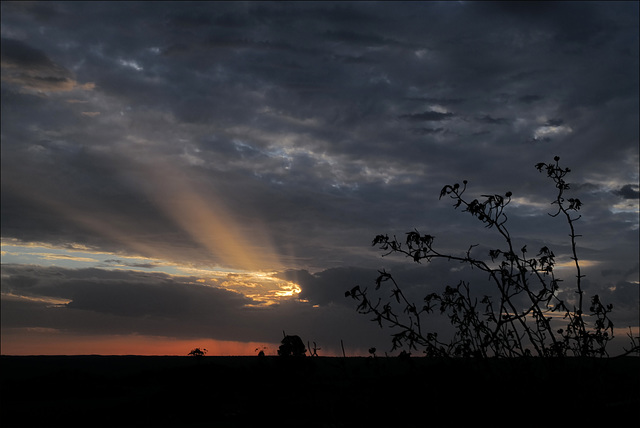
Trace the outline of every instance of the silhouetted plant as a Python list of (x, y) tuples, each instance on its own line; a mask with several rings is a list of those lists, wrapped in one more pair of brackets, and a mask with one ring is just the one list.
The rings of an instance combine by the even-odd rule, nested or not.
[(619, 356), (624, 356), (629, 355), (634, 353), (638, 356), (640, 356), (640, 337), (636, 336), (634, 338), (631, 327), (629, 327), (629, 333), (628, 331), (627, 336), (629, 339), (630, 348), (623, 347), (625, 348), (623, 348), (625, 352)]
[[(418, 263), (441, 259), (459, 262), (486, 273), (495, 290), (494, 296), (485, 295), (479, 300), (473, 296), (470, 282), (463, 281), (447, 286), (443, 292), (427, 294), (420, 304), (409, 301), (402, 289), (390, 273), (381, 270), (376, 281), (375, 291), (390, 283), (389, 301), (373, 300), (368, 289), (356, 286), (344, 294), (358, 301), (357, 311), (363, 314), (371, 314), (380, 327), (387, 325), (395, 329), (392, 338), (393, 350), (406, 345), (411, 349), (421, 349), (429, 356), (458, 357), (574, 356), (608, 356), (606, 346), (613, 337), (613, 324), (609, 317), (613, 305), (602, 303), (598, 295), (590, 297), (589, 313), (585, 315), (584, 304), (583, 276), (577, 253), (575, 223), (581, 217), (577, 213), (583, 206), (578, 198), (566, 198), (565, 193), (571, 186), (564, 180), (571, 170), (559, 166), (559, 156), (551, 163), (538, 163), (535, 167), (554, 182), (557, 193), (552, 203), (556, 210), (549, 216), (564, 218), (570, 231), (571, 257), (576, 272), (574, 288), (576, 299), (564, 300), (559, 293), (561, 280), (554, 276), (555, 254), (545, 245), (534, 256), (528, 256), (526, 244), (518, 250), (507, 227), (508, 218), (505, 209), (511, 201), (512, 193), (483, 195), (481, 199), (466, 200), (464, 196), (468, 183), (447, 185), (442, 188), (439, 199), (447, 196), (454, 200), (454, 206), (478, 219), (486, 228), (493, 229), (504, 240), (504, 247), (490, 250), (487, 258), (471, 253), (476, 245), (471, 245), (463, 255), (441, 253), (434, 245), (434, 236), (414, 231), (408, 232), (404, 243), (387, 235), (377, 235), (371, 243), (386, 252), (384, 256), (394, 253), (403, 254)], [(455, 331), (450, 339), (441, 339), (436, 332), (426, 331), (423, 317), (435, 312), (447, 316)], [(564, 321), (552, 321), (553, 316)]]
[(402, 350), (398, 356), (398, 358), (403, 359), (410, 358), (411, 354), (412, 353), (405, 351), (407, 350)]
[(188, 355), (191, 356), (198, 357), (202, 357), (208, 352), (206, 348), (201, 349), (199, 348), (195, 348), (191, 350)]
[(278, 350), (278, 355), (284, 357), (302, 357), (306, 356), (306, 350), (304, 344), (302, 340), (299, 336), (295, 335), (285, 335)]
[(318, 355), (317, 351), (321, 350), (321, 348), (317, 346), (316, 342), (314, 340), (313, 345), (315, 346), (311, 347), (308, 341), (307, 346), (308, 350), (309, 348), (310, 356), (314, 357), (318, 357)]

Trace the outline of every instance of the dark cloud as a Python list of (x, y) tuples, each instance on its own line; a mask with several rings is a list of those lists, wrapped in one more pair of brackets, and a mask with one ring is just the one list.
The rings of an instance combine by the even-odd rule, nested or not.
[[(86, 311), (102, 314), (138, 318), (150, 317), (154, 318), (186, 321), (194, 324), (205, 321), (212, 324), (224, 322), (231, 313), (253, 302), (240, 294), (195, 283), (195, 278), (173, 277), (163, 274), (126, 271), (111, 271), (99, 269), (82, 269), (74, 270), (54, 268), (3, 266), (3, 272), (6, 279), (3, 283), (3, 292), (16, 296), (24, 296), (26, 301), (30, 298), (68, 300), (68, 303), (55, 305), (61, 311), (75, 313)], [(6, 322), (15, 322), (19, 320), (8, 320)]]
[(43, 52), (33, 48), (18, 40), (3, 38), (1, 40), (1, 47), (2, 51), (0, 55), (3, 63), (6, 67), (16, 67), (37, 68), (41, 67), (46, 68), (55, 68), (54, 64), (46, 56)]
[(545, 124), (545, 126), (559, 126), (563, 124), (565, 122), (561, 119), (549, 119)]
[(626, 184), (618, 190), (613, 191), (613, 193), (625, 199), (640, 199), (640, 193), (637, 189), (640, 187), (636, 184)]
[(478, 117), (476, 119), (477, 121), (482, 123), (491, 124), (502, 125), (511, 123), (511, 120), (506, 118), (496, 118), (492, 117), (489, 115), (484, 115), (486, 116)]
[(159, 266), (158, 264), (150, 263), (132, 263), (117, 259), (106, 259), (108, 260), (104, 260), (104, 263), (124, 266), (136, 268), (154, 268)]
[(428, 134), (433, 134), (440, 133), (444, 131), (444, 128), (439, 127), (441, 128), (412, 128), (411, 130), (416, 133), (421, 135)]
[(519, 96), (519, 101), (529, 104), (534, 102), (542, 100), (543, 97), (536, 95), (524, 95), (520, 97)]
[(462, 98), (441, 98), (419, 97), (411, 97), (407, 100), (439, 104), (446, 105), (453, 105), (463, 103), (465, 100)]
[(344, 298), (345, 291), (349, 290), (356, 285), (363, 284), (373, 284), (377, 275), (377, 270), (351, 267), (342, 267), (329, 269), (312, 274), (305, 270), (290, 270), (282, 273), (281, 277), (295, 282), (299, 284), (302, 290), (299, 296), (300, 298), (309, 300), (312, 304), (327, 305), (331, 303), (335, 304), (348, 305), (352, 303)]
[(607, 28), (607, 18), (599, 13), (598, 9), (587, 4), (555, 3), (548, 4), (541, 2), (487, 2), (473, 6), (494, 16), (498, 15), (506, 19), (511, 19), (516, 23), (530, 28), (534, 27), (546, 29), (553, 31), (555, 40), (564, 44), (575, 43), (583, 43), (595, 38)]
[(374, 34), (366, 34), (345, 30), (332, 30), (334, 31), (329, 31), (323, 34), (323, 36), (333, 40), (336, 40), (342, 43), (348, 43), (357, 45), (372, 46), (403, 45), (398, 41), (390, 39)]
[(450, 112), (442, 113), (444, 112), (430, 111), (426, 111), (422, 113), (417, 113), (401, 115), (400, 114), (399, 118), (411, 121), (440, 121), (449, 119), (455, 115)]
[(2, 38), (1, 52), (2, 80), (7, 83), (14, 84), (29, 90), (49, 92), (68, 91), (81, 86), (85, 89), (92, 89), (92, 84), (79, 86), (74, 79), (72, 73), (66, 69), (54, 63), (41, 51), (30, 46), (19, 40)]

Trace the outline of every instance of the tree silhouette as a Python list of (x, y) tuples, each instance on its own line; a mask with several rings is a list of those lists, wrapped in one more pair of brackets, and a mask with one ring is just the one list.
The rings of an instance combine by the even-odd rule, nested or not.
[[(564, 179), (572, 170), (560, 166), (557, 155), (551, 163), (539, 163), (534, 167), (553, 181), (557, 192), (552, 203), (556, 210), (549, 216), (564, 218), (569, 229), (571, 259), (576, 273), (572, 293), (567, 292), (568, 287), (563, 284), (563, 293), (559, 292), (561, 280), (554, 275), (555, 253), (545, 245), (533, 256), (528, 255), (527, 245), (517, 247), (507, 226), (508, 219), (505, 209), (511, 201), (512, 193), (481, 195), (481, 199), (466, 200), (467, 181), (442, 187), (440, 198), (449, 197), (455, 202), (454, 207), (470, 214), (501, 237), (504, 247), (491, 250), (484, 256), (473, 253), (473, 244), (461, 255), (440, 252), (434, 245), (435, 237), (415, 230), (407, 233), (404, 242), (385, 234), (375, 236), (372, 244), (389, 254), (402, 254), (418, 263), (441, 259), (456, 261), (486, 273), (494, 290), (492, 295), (476, 296), (469, 281), (460, 281), (455, 285), (447, 285), (442, 293), (429, 293), (419, 304), (409, 301), (402, 289), (390, 273), (381, 270), (376, 280), (375, 292), (390, 284), (390, 294), (387, 301), (372, 297), (368, 289), (355, 286), (344, 294), (359, 302), (357, 309), (359, 313), (373, 315), (373, 322), (393, 328), (392, 341), (393, 350), (407, 345), (411, 349), (420, 349), (430, 356), (456, 357), (577, 356), (608, 356), (606, 346), (613, 337), (613, 323), (608, 317), (614, 306), (602, 303), (598, 295), (591, 296), (586, 317), (582, 273), (577, 252), (575, 223), (581, 218), (577, 213), (583, 206), (578, 198), (566, 198), (565, 193), (571, 186)], [(450, 339), (441, 339), (437, 331), (427, 332), (423, 318), (438, 312), (447, 317), (455, 332)]]
[(285, 335), (278, 350), (278, 355), (284, 357), (302, 357), (306, 356), (306, 350), (304, 344), (302, 340), (299, 336), (295, 335)]

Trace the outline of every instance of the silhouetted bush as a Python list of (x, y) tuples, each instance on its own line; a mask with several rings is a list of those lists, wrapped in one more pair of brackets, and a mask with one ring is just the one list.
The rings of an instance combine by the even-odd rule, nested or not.
[(284, 357), (302, 357), (306, 356), (306, 349), (303, 342), (299, 336), (295, 335), (286, 335), (283, 339), (280, 346), (278, 350), (278, 355)]
[(198, 357), (202, 357), (208, 352), (207, 349), (203, 348), (204, 349), (197, 348), (195, 348), (191, 350), (188, 355), (191, 356)]
[[(512, 193), (485, 195), (470, 201), (464, 197), (468, 181), (442, 187), (440, 199), (447, 196), (455, 202), (454, 207), (470, 214), (487, 228), (492, 229), (504, 240), (504, 247), (490, 250), (484, 257), (473, 252), (475, 245), (471, 245), (465, 253), (459, 255), (440, 252), (434, 245), (435, 237), (415, 230), (407, 233), (404, 242), (385, 234), (377, 235), (372, 244), (389, 254), (403, 254), (418, 263), (441, 259), (458, 262), (486, 273), (495, 291), (493, 295), (474, 296), (470, 282), (461, 281), (454, 285), (447, 285), (442, 293), (429, 293), (420, 303), (411, 302), (391, 274), (383, 270), (379, 272), (375, 287), (376, 291), (389, 283), (391, 294), (386, 302), (381, 298), (372, 298), (368, 289), (356, 286), (344, 294), (359, 302), (357, 312), (373, 315), (376, 323), (393, 327), (392, 344), (394, 350), (405, 345), (412, 349), (421, 349), (429, 356), (458, 357), (512, 357), (533, 355), (549, 357), (558, 356), (608, 356), (606, 347), (613, 337), (613, 324), (609, 316), (614, 306), (602, 302), (597, 294), (585, 301), (582, 281), (583, 276), (577, 252), (575, 223), (581, 218), (577, 213), (583, 206), (578, 198), (566, 198), (565, 193), (571, 186), (564, 180), (571, 170), (559, 166), (559, 156), (551, 163), (539, 163), (534, 167), (553, 181), (556, 189), (555, 199), (551, 203), (556, 209), (550, 216), (565, 219), (569, 230), (571, 257), (575, 271), (574, 293), (568, 292), (569, 286), (563, 285), (564, 295), (559, 293), (561, 280), (554, 275), (555, 253), (545, 245), (533, 256), (528, 255), (527, 246), (516, 245), (508, 228), (505, 209), (511, 201)], [(437, 331), (427, 331), (423, 317), (437, 312), (447, 317), (456, 331), (450, 339), (441, 339)], [(589, 310), (585, 317), (585, 303)]]

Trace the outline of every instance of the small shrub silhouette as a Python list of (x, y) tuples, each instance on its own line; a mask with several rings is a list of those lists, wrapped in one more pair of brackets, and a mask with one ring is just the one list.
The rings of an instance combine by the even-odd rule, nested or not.
[[(555, 254), (545, 245), (533, 256), (529, 256), (526, 244), (518, 249), (507, 226), (508, 217), (505, 212), (513, 193), (482, 195), (482, 199), (465, 200), (467, 182), (442, 187), (440, 198), (447, 197), (453, 199), (455, 209), (461, 208), (481, 222), (487, 228), (495, 230), (504, 242), (504, 247), (491, 250), (484, 256), (473, 253), (474, 245), (461, 255), (442, 253), (434, 245), (435, 237), (415, 230), (407, 233), (404, 242), (385, 234), (375, 236), (372, 244), (385, 252), (384, 256), (394, 253), (404, 255), (418, 263), (441, 259), (456, 261), (486, 273), (495, 290), (495, 295), (473, 296), (471, 284), (463, 281), (447, 286), (442, 293), (429, 293), (420, 304), (409, 301), (402, 289), (390, 273), (381, 270), (376, 280), (375, 291), (390, 283), (390, 293), (387, 302), (380, 298), (374, 300), (368, 289), (355, 286), (344, 294), (359, 302), (357, 309), (359, 313), (373, 315), (373, 320), (381, 327), (386, 324), (397, 331), (392, 336), (392, 351), (405, 345), (412, 349), (421, 349), (429, 356), (454, 357), (513, 357), (534, 355), (546, 357), (569, 356), (608, 356), (606, 347), (613, 337), (613, 324), (609, 316), (614, 306), (602, 302), (598, 295), (591, 296), (586, 304), (582, 281), (583, 277), (577, 252), (575, 223), (581, 218), (577, 213), (583, 206), (578, 198), (566, 198), (565, 193), (571, 186), (564, 179), (572, 170), (560, 166), (557, 155), (552, 163), (536, 163), (535, 168), (553, 181), (557, 192), (553, 201), (556, 210), (549, 216), (564, 218), (569, 230), (571, 257), (575, 271), (574, 293), (566, 293), (567, 299), (563, 299), (559, 291), (561, 279), (554, 276)], [(456, 333), (448, 340), (441, 339), (436, 332), (426, 331), (423, 318), (435, 312), (447, 316)], [(637, 352), (637, 343), (632, 343), (634, 348), (626, 353)], [(585, 317), (585, 305), (589, 311)]]
[(201, 348), (203, 349), (197, 348), (195, 348), (191, 350), (188, 355), (191, 356), (198, 357), (202, 357), (208, 352), (206, 348)]
[(317, 351), (321, 350), (321, 348), (317, 346), (316, 342), (314, 340), (313, 345), (313, 347), (310, 346), (309, 342), (307, 342), (307, 347), (309, 351), (311, 357), (317, 357), (319, 356)]

